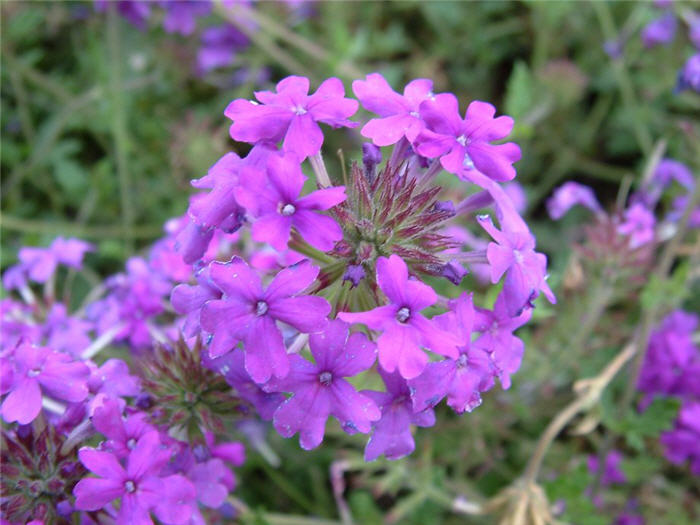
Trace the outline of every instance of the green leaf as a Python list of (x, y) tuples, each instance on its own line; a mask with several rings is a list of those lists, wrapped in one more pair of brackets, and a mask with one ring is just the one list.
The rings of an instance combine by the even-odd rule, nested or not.
[(690, 294), (690, 289), (686, 284), (690, 266), (688, 262), (679, 265), (668, 279), (662, 281), (658, 276), (653, 275), (644, 289), (641, 297), (642, 307), (645, 309), (650, 309), (671, 310), (682, 302)]
[(624, 436), (628, 445), (640, 451), (644, 449), (644, 439), (651, 437), (656, 438), (662, 432), (671, 428), (679, 409), (680, 401), (673, 398), (658, 398), (644, 412), (638, 413), (634, 410), (630, 410), (622, 418), (615, 417), (614, 411), (603, 414), (603, 423), (612, 431)]

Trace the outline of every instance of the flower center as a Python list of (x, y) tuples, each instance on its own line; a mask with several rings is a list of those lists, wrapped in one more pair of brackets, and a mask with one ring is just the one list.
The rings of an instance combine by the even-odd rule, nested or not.
[(257, 316), (261, 316), (265, 315), (268, 311), (269, 307), (267, 303), (266, 302), (261, 300), (257, 302), (256, 307), (256, 314)]
[(405, 323), (410, 317), (411, 313), (409, 308), (404, 306), (399, 309), (396, 314), (396, 320), (401, 323)]
[(523, 254), (518, 250), (514, 250), (513, 253), (515, 260), (518, 264), (521, 264), (523, 261)]
[(37, 367), (37, 368), (30, 369), (27, 373), (27, 376), (30, 377), (34, 377), (38, 376), (41, 372), (41, 368)]
[(461, 354), (458, 359), (457, 358), (456, 364), (458, 368), (464, 368), (466, 367), (468, 363), (468, 359), (466, 354)]
[(474, 169), (474, 165), (473, 161), (469, 155), (465, 153), (464, 159), (463, 162), (463, 167), (469, 170)]
[(307, 110), (303, 107), (300, 105), (295, 105), (297, 106), (292, 106), (291, 110), (297, 115), (303, 115), (307, 113)]
[(465, 147), (469, 145), (471, 141), (470, 138), (463, 134), (456, 139), (459, 144)]
[(332, 373), (328, 371), (323, 372), (319, 374), (319, 382), (325, 386), (329, 386), (331, 383), (333, 378)]
[(290, 216), (294, 214), (296, 210), (296, 209), (294, 205), (289, 203), (282, 206), (280, 211), (281, 215), (286, 216)]
[(136, 446), (136, 441), (134, 438), (130, 438), (126, 443), (127, 448), (131, 450), (132, 449)]
[(134, 482), (130, 480), (129, 480), (124, 483), (125, 490), (129, 493), (133, 493), (136, 489)]

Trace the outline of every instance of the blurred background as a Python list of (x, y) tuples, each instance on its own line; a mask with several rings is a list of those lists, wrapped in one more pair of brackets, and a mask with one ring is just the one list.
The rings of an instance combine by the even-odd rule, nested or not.
[[(349, 91), (351, 80), (379, 70), (399, 92), (406, 82), (419, 76), (434, 79), (436, 90), (455, 92), (465, 110), (469, 100), (487, 100), (517, 121), (512, 138), (522, 146), (523, 159), (515, 165), (527, 200), (527, 216), (541, 250), (549, 255), (553, 287), (572, 277), (570, 244), (586, 212), (576, 210), (555, 224), (548, 217), (543, 204), (554, 188), (569, 179), (592, 186), (606, 209), (614, 206), (620, 187), (635, 185), (659, 138), (665, 141), (667, 157), (690, 159), (699, 140), (700, 98), (692, 91), (677, 91), (677, 74), (693, 50), (683, 36), (664, 46), (646, 47), (639, 33), (663, 8), (647, 2), (437, 2), (239, 2), (198, 11), (187, 24), (157, 3), (115, 2), (32, 2), (2, 2), (2, 135), (1, 268), (14, 263), (20, 245), (48, 245), (57, 234), (95, 242), (98, 250), (88, 255), (85, 276), (94, 282), (121, 269), (125, 260), (161, 236), (165, 220), (185, 213), (192, 179), (200, 177), (227, 150), (245, 154), (245, 147), (230, 140), (223, 110), (233, 98), (247, 98), (290, 74), (309, 76), (313, 87), (329, 76), (341, 77)], [(358, 523), (491, 523), (487, 518), (456, 516), (447, 493), (493, 495), (518, 476), (543, 426), (569, 399), (571, 381), (598, 371), (629, 333), (613, 315), (601, 321), (600, 334), (573, 354), (567, 352), (570, 334), (590, 305), (585, 292), (588, 282), (577, 282), (572, 296), (562, 295), (557, 309), (541, 304), (535, 312), (536, 327), (520, 334), (526, 342), (526, 361), (511, 390), (490, 394), (483, 407), (460, 419), (441, 406), (438, 428), (418, 433), (416, 454), (400, 462), (363, 467), (358, 451), (343, 452), (348, 436), (331, 433), (325, 446), (308, 454), (271, 432), (269, 446), (285, 459), (279, 468), (255, 453), (240, 473), (238, 496), (250, 506), (334, 519), (337, 511), (328, 471), (333, 462), (343, 458), (352, 474), (347, 499)], [(653, 523), (697, 523), (699, 490), (686, 470), (668, 468), (655, 446), (643, 440), (664, 418), (669, 422), (678, 406), (660, 407), (630, 431), (643, 437), (628, 459), (629, 484), (611, 497), (620, 505), (637, 500)], [(610, 512), (597, 508), (585, 492), (593, 480), (584, 462), (597, 436), (558, 441), (549, 455), (545, 477), (549, 501), (561, 502), (563, 519), (575, 524), (611, 524)], [(324, 151), (360, 151), (350, 134), (342, 130), (331, 134)], [(698, 4), (677, 2), (674, 9), (681, 15)]]

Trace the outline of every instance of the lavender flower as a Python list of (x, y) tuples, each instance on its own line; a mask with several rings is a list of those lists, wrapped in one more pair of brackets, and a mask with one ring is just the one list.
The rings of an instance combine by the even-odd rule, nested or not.
[(553, 220), (560, 220), (570, 209), (576, 205), (584, 206), (594, 213), (601, 213), (602, 209), (591, 188), (572, 181), (570, 181), (557, 188), (547, 202), (547, 209), (550, 216)]
[(677, 27), (677, 20), (673, 12), (669, 11), (652, 21), (642, 29), (641, 38), (643, 43), (646, 48), (650, 48), (657, 45), (670, 43), (674, 38)]
[(665, 432), (661, 435), (660, 441), (666, 448), (666, 456), (668, 460), (675, 464), (689, 463), (691, 471), (695, 476), (700, 475), (700, 402), (694, 401), (688, 401), (681, 407), (677, 421), (673, 430)]

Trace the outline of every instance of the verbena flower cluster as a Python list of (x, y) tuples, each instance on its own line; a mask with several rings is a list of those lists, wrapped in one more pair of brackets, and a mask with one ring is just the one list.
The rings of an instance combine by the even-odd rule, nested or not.
[[(228, 152), (192, 185), (202, 191), (192, 197), (187, 214), (166, 224), (165, 235), (146, 256), (129, 259), (125, 272), (109, 278), (71, 312), (67, 272), (80, 271), (82, 258), (93, 246), (75, 239), (57, 239), (47, 248), (24, 248), (2, 278), (5, 289), (17, 293), (2, 300), (2, 391), (3, 451), (2, 513), (10, 523), (69, 521), (77, 511), (88, 523), (110, 518), (122, 523), (200, 523), (211, 518), (226, 519), (236, 512), (226, 500), (236, 481), (231, 468), (244, 462), (243, 445), (229, 439), (232, 431), (262, 449), (260, 420), (269, 420), (283, 437), (299, 436), (300, 445), (308, 450), (321, 444), (331, 415), (345, 433), (368, 435), (364, 458), (399, 458), (414, 451), (413, 425), (428, 427), (435, 423), (434, 407), (442, 401), (459, 414), (473, 410), (498, 380), (505, 389), (520, 365), (525, 345), (513, 332), (528, 321), (539, 293), (555, 301), (546, 281), (546, 257), (535, 251), (535, 241), (510, 195), (518, 196), (513, 165), (521, 156), (517, 144), (503, 141), (514, 123), (486, 102), (471, 102), (462, 118), (454, 94), (434, 94), (431, 80), (413, 80), (400, 95), (377, 73), (352, 83), (357, 100), (347, 97), (339, 79), (327, 79), (311, 94), (307, 78), (287, 77), (273, 91), (256, 92), (256, 102), (235, 99), (224, 112), (232, 121), (230, 136), (253, 146), (244, 158)], [(351, 119), (361, 106), (375, 115), (358, 132), (368, 139), (349, 168), (328, 169), (321, 156), (325, 128), (356, 128), (361, 124)], [(126, 360), (101, 355), (105, 348), (123, 345), (129, 352)], [(483, 290), (496, 286), (495, 303), (485, 303)]]

